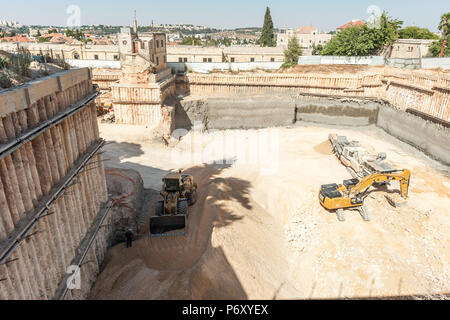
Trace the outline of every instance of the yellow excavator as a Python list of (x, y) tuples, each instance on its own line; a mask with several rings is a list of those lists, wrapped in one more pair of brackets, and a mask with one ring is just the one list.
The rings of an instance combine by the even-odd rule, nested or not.
[(342, 185), (333, 184), (323, 185), (320, 190), (319, 197), (321, 205), (328, 210), (332, 211), (337, 210), (337, 213), (339, 221), (345, 221), (344, 209), (358, 209), (361, 213), (365, 221), (370, 221), (369, 211), (364, 207), (364, 200), (370, 187), (375, 184), (386, 183), (393, 181), (399, 181), (401, 195), (405, 200), (408, 196), (411, 173), (408, 169), (404, 170), (397, 170), (389, 172), (377, 173), (372, 174), (360, 180), (357, 179), (345, 180)]

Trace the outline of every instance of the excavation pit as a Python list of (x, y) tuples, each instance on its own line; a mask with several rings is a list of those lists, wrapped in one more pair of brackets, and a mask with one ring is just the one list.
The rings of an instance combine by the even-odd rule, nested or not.
[[(447, 294), (450, 290), (448, 236), (450, 193), (450, 171), (448, 166), (431, 158), (411, 145), (403, 142), (375, 125), (355, 127), (299, 122), (295, 125), (257, 129), (213, 130), (206, 132), (191, 130), (174, 149), (149, 139), (133, 138), (133, 131), (142, 137), (145, 127), (100, 125), (101, 136), (114, 142), (105, 148), (106, 156), (114, 167), (136, 170), (142, 175), (145, 188), (154, 190), (146, 208), (147, 215), (152, 213), (162, 177), (171, 170), (182, 169), (193, 175), (199, 186), (199, 201), (191, 208), (186, 237), (140, 239), (131, 250), (120, 244), (110, 249), (105, 261), (105, 267), (91, 293), (91, 299), (282, 299), (428, 297)], [(372, 213), (372, 222), (364, 222), (358, 212), (347, 211), (346, 223), (339, 222), (335, 213), (326, 211), (319, 205), (318, 190), (322, 184), (339, 183), (351, 177), (346, 169), (329, 150), (325, 141), (331, 132), (362, 142), (375, 150), (387, 153), (389, 161), (397, 167), (411, 169), (412, 175), (409, 200), (406, 206), (394, 208), (386, 199), (383, 190), (373, 189), (366, 201)], [(119, 146), (126, 143), (134, 146), (135, 152), (124, 157)]]

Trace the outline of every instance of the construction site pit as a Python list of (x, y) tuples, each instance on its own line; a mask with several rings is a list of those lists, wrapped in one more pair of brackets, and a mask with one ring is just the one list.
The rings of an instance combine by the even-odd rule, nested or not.
[[(261, 128), (226, 129), (226, 120), (216, 128), (205, 127), (205, 116), (197, 113), (202, 125), (196, 129), (194, 119), (188, 113), (189, 127), (183, 124), (183, 119), (177, 119), (178, 143), (168, 146), (152, 135), (152, 128), (100, 123), (100, 135), (109, 142), (104, 149), (106, 165), (116, 176), (113, 185), (115, 197), (120, 198), (120, 190), (141, 190), (140, 195), (133, 200), (138, 237), (130, 250), (120, 241), (108, 251), (102, 271), (91, 292), (90, 299), (192, 299), (196, 300), (227, 299), (285, 299), (414, 298), (447, 297), (450, 290), (450, 214), (450, 167), (391, 135), (374, 123), (373, 108), (366, 104), (362, 117), (367, 116), (367, 120), (350, 125), (346, 122), (326, 123), (293, 121), (292, 104), (286, 124)], [(331, 132), (359, 142), (369, 149), (387, 154), (387, 160), (397, 168), (412, 170), (408, 201), (403, 207), (394, 208), (385, 198), (387, 192), (394, 193), (399, 189), (396, 181), (386, 189), (373, 188), (364, 202), (371, 214), (371, 222), (364, 221), (358, 211), (346, 211), (346, 222), (339, 222), (335, 214), (321, 207), (318, 197), (319, 186), (352, 178), (347, 170), (333, 153), (328, 137)], [(198, 202), (189, 208), (187, 236), (148, 238), (148, 219), (153, 213), (164, 175), (177, 169), (192, 175), (198, 185)], [(124, 180), (126, 187), (120, 187), (116, 168), (133, 177)], [(144, 188), (129, 186), (131, 180)], [(186, 102), (195, 108), (198, 103)]]

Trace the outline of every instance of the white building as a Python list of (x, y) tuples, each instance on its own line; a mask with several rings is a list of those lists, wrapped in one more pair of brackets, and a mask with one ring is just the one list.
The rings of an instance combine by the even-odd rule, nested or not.
[(295, 37), (298, 39), (299, 43), (303, 49), (303, 55), (311, 55), (312, 53), (313, 46), (317, 46), (320, 45), (324, 46), (332, 39), (333, 35), (331, 34), (325, 33), (312, 26), (303, 26), (296, 29), (288, 29), (283, 33), (279, 33), (277, 36), (277, 46), (282, 47), (287, 47), (290, 38)]

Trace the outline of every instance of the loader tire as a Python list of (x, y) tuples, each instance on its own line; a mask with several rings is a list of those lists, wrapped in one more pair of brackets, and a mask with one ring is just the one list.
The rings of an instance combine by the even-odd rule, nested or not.
[(178, 215), (187, 215), (188, 207), (188, 202), (185, 200), (180, 200), (178, 204), (178, 209), (177, 211)]
[(156, 204), (156, 209), (155, 207), (156, 215), (157, 216), (159, 217), (164, 215), (164, 201), (158, 201)]
[(192, 192), (187, 194), (188, 205), (191, 206), (193, 206), (197, 201), (197, 193), (196, 189), (193, 189)]

